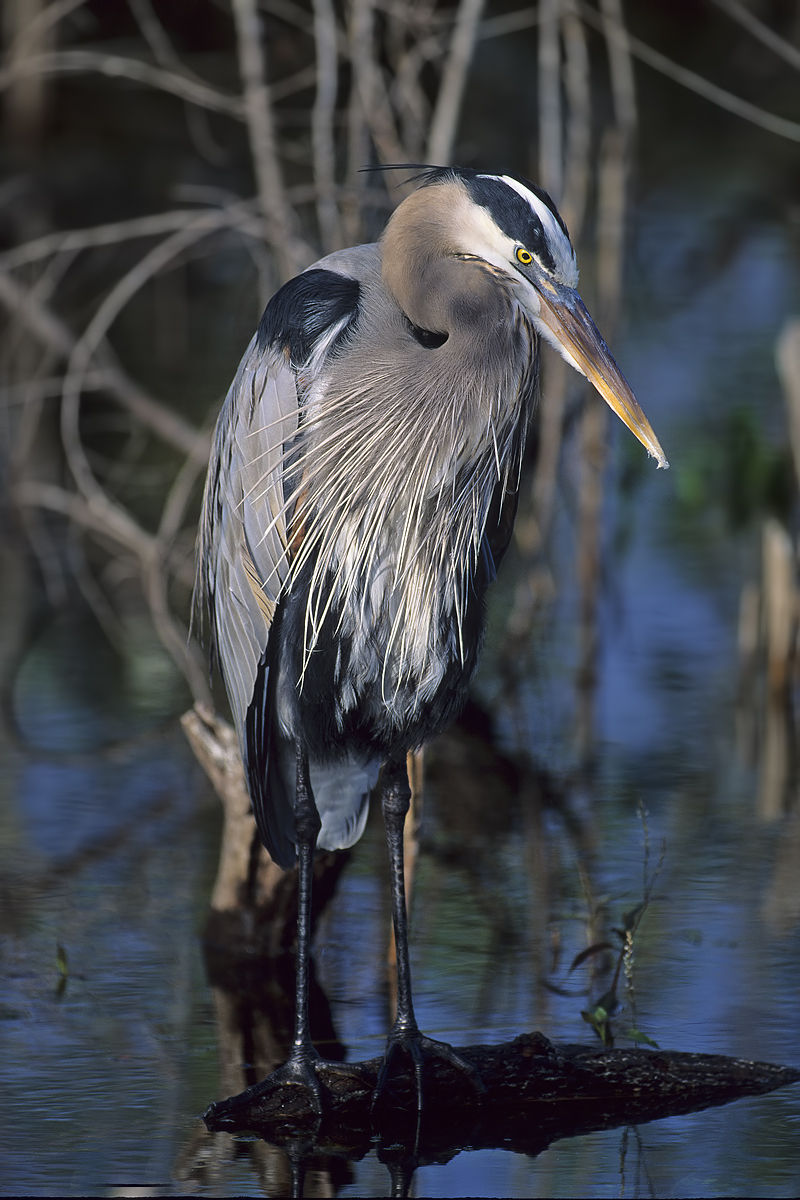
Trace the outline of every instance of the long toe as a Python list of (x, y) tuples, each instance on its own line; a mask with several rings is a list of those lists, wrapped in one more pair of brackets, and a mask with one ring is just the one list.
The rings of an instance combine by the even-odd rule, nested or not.
[(305, 1119), (310, 1110), (318, 1119), (335, 1107), (336, 1099), (354, 1093), (368, 1094), (372, 1084), (371, 1076), (356, 1064), (325, 1060), (315, 1055), (296, 1055), (261, 1081), (234, 1097), (211, 1105), (205, 1116), (216, 1123), (227, 1118), (238, 1122), (238, 1128), (246, 1124), (248, 1117), (257, 1123), (261, 1119), (273, 1119), (280, 1114), (291, 1119)]
[[(373, 1096), (372, 1105), (373, 1114), (387, 1095), (389, 1082), (398, 1056), (404, 1053), (410, 1058), (413, 1066), (417, 1113), (422, 1113), (424, 1090), (424, 1070), (427, 1065), (444, 1062), (467, 1081), (478, 1097), (482, 1097), (486, 1092), (486, 1088), (475, 1066), (460, 1055), (447, 1043), (430, 1038), (416, 1030), (391, 1032), (387, 1040), (387, 1047)], [(437, 1088), (440, 1084), (438, 1077), (436, 1083), (428, 1082)]]

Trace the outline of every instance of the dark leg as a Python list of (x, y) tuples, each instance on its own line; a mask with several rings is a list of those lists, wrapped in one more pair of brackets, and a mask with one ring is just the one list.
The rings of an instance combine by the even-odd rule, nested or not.
[[(323, 1066), (330, 1072), (364, 1078), (362, 1072), (354, 1065), (323, 1060), (313, 1045), (310, 1034), (308, 1005), (309, 995), (309, 964), (311, 933), (311, 908), (314, 854), (321, 823), (311, 786), (307, 751), (298, 744), (296, 751), (295, 837), (298, 862), (298, 908), (296, 954), (295, 1022), (292, 1048), (288, 1061), (255, 1087), (254, 1091), (269, 1090), (286, 1082), (298, 1083), (306, 1089), (313, 1111), (320, 1116), (323, 1108), (318, 1073), (319, 1066)], [(293, 1170), (302, 1170), (302, 1158), (298, 1156)]]
[(311, 788), (307, 753), (298, 746), (295, 807), (295, 832), (298, 860), (298, 899), (295, 1024), (293, 1047), (287, 1064), (310, 1089), (315, 1112), (321, 1112), (319, 1084), (312, 1064), (320, 1059), (312, 1043), (310, 1035), (308, 1012), (309, 962), (311, 929), (311, 906), (314, 852), (321, 824)]
[(418, 1029), (413, 1009), (408, 944), (408, 920), (405, 896), (403, 835), (405, 818), (409, 808), (411, 795), (405, 762), (389, 762), (384, 769), (382, 787), (382, 803), (390, 861), (393, 927), (395, 938), (397, 974), (397, 1015), (387, 1040), (387, 1048), (373, 1098), (373, 1110), (386, 1085), (391, 1062), (400, 1050), (405, 1050), (411, 1057), (414, 1067), (416, 1085), (417, 1111), (421, 1112), (423, 1104), (422, 1077), (424, 1058), (432, 1056), (442, 1058), (467, 1075), (477, 1091), (484, 1092), (485, 1088), (474, 1067), (459, 1057), (448, 1044), (425, 1037)]
[(296, 755), (295, 837), (298, 861), (298, 906), (296, 956), (295, 1022), (292, 1049), (288, 1061), (264, 1080), (258, 1088), (271, 1087), (293, 1080), (306, 1088), (312, 1107), (318, 1115), (322, 1112), (320, 1087), (315, 1068), (321, 1060), (311, 1040), (308, 1015), (309, 961), (311, 929), (311, 900), (315, 847), (321, 824), (311, 788), (307, 754), (304, 748), (297, 746)]
[(382, 805), (390, 860), (392, 911), (396, 950), (397, 988), (397, 1013), (391, 1036), (395, 1034), (416, 1033), (418, 1029), (413, 1010), (408, 943), (408, 920), (405, 893), (404, 852), (404, 824), (409, 809), (411, 794), (405, 764), (386, 764), (382, 792)]

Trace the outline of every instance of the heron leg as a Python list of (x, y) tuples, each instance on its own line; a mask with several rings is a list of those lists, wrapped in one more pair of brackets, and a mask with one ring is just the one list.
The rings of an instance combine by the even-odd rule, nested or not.
[(294, 1039), (288, 1061), (252, 1089), (259, 1092), (269, 1090), (286, 1082), (298, 1083), (306, 1089), (312, 1109), (318, 1117), (322, 1115), (323, 1108), (318, 1072), (321, 1065), (330, 1071), (363, 1079), (363, 1074), (356, 1065), (322, 1060), (311, 1039), (309, 1020), (309, 966), (311, 931), (311, 907), (314, 857), (321, 824), (311, 785), (307, 751), (298, 744), (296, 752), (295, 836), (298, 864), (298, 916), (297, 920)]
[(321, 1060), (312, 1042), (310, 1034), (308, 1005), (309, 987), (309, 961), (311, 930), (311, 906), (314, 854), (321, 823), (311, 787), (307, 751), (298, 743), (296, 750), (295, 838), (298, 863), (298, 906), (296, 948), (295, 1007), (294, 1035), (291, 1052), (288, 1061), (263, 1082), (272, 1086), (291, 1080), (305, 1086), (313, 1110), (319, 1116), (322, 1112), (322, 1102), (316, 1066)]
[(486, 1090), (474, 1066), (458, 1056), (449, 1044), (426, 1037), (419, 1031), (413, 1008), (408, 943), (408, 918), (405, 894), (403, 833), (405, 820), (410, 804), (411, 792), (408, 780), (406, 762), (388, 762), (383, 772), (382, 805), (390, 860), (391, 880), (392, 914), (395, 939), (397, 980), (397, 1008), (396, 1019), (387, 1039), (387, 1047), (373, 1097), (373, 1111), (386, 1086), (391, 1064), (399, 1052), (404, 1051), (411, 1057), (415, 1075), (417, 1110), (420, 1114), (423, 1106), (423, 1065), (426, 1057), (436, 1057), (445, 1060), (467, 1076), (477, 1092), (482, 1093)]

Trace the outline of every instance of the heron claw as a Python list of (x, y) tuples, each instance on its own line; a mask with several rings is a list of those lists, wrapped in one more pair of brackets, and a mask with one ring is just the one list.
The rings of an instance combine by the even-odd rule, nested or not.
[(444, 1060), (466, 1077), (480, 1098), (488, 1091), (475, 1066), (464, 1059), (447, 1043), (430, 1038), (416, 1029), (391, 1031), (387, 1040), (387, 1048), (374, 1090), (371, 1111), (374, 1112), (386, 1088), (392, 1062), (399, 1052), (406, 1052), (412, 1060), (414, 1071), (418, 1115), (423, 1111), (423, 1070), (426, 1059), (436, 1058)]
[(363, 1081), (365, 1076), (358, 1066), (342, 1062), (325, 1060), (318, 1055), (316, 1051), (303, 1051), (293, 1055), (281, 1066), (249, 1090), (253, 1092), (268, 1092), (287, 1084), (296, 1084), (305, 1090), (310, 1106), (317, 1117), (323, 1116), (324, 1107), (319, 1075), (323, 1071), (356, 1077)]

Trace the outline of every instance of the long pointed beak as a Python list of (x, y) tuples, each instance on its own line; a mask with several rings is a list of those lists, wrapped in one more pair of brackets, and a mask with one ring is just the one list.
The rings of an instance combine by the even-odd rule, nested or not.
[(547, 331), (545, 335), (566, 360), (588, 379), (613, 410), (656, 460), (659, 468), (665, 468), (669, 465), (651, 426), (577, 292), (569, 288), (552, 284), (549, 280), (536, 280), (536, 288), (540, 301), (539, 320)]

